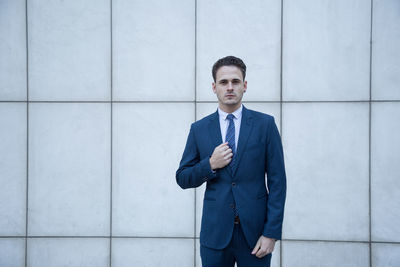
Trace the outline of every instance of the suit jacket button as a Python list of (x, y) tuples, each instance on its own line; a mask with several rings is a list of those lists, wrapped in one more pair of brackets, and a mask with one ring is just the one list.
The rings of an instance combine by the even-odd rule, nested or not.
[(236, 183), (234, 182), (232, 182), (232, 186), (236, 186)]

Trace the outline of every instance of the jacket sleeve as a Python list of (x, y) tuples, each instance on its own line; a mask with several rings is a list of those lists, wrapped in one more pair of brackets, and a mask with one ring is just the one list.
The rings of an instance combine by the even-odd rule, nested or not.
[(267, 152), (266, 162), (267, 184), (269, 193), (267, 203), (267, 218), (264, 226), (263, 235), (270, 238), (281, 239), (282, 235), (282, 227), (286, 194), (286, 178), (284, 162), (284, 157), (281, 139), (273, 117), (268, 128), (268, 137), (266, 146)]
[(198, 147), (196, 143), (195, 132), (194, 134), (193, 124), (192, 124), (186, 144), (184, 152), (178, 169), (176, 172), (176, 179), (177, 183), (180, 187), (184, 189), (189, 188), (193, 188), (197, 187), (201, 185), (206, 181), (213, 179), (217, 177), (217, 172), (213, 172), (210, 165), (209, 160), (210, 157), (205, 157), (204, 159), (200, 159), (200, 155)]

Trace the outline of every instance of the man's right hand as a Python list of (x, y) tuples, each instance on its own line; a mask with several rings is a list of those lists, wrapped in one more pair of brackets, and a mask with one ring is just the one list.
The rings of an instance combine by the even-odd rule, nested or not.
[(210, 158), (210, 165), (212, 170), (214, 170), (222, 168), (229, 164), (231, 162), (233, 155), (232, 151), (227, 142), (221, 144), (215, 148), (211, 157)]

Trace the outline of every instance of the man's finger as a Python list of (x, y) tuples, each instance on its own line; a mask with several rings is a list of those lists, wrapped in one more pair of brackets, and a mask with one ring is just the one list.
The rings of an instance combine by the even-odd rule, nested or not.
[(260, 240), (258, 240), (251, 254), (253, 254), (253, 255), (259, 250), (260, 246)]
[(228, 153), (230, 154), (225, 155), (224, 158), (225, 159), (231, 159), (233, 157), (233, 153)]
[(228, 147), (230, 146), (220, 146), (222, 147), (217, 147), (216, 146), (215, 151), (220, 153), (225, 151), (230, 148)]
[(261, 249), (260, 248), (256, 254), (257, 257), (260, 258), (264, 257), (266, 254), (265, 255), (265, 250)]
[(221, 148), (221, 147), (229, 145), (228, 144), (228, 142), (224, 142), (226, 143), (221, 143), (221, 144), (217, 146), (217, 148)]
[(232, 153), (232, 150), (229, 148), (227, 149), (221, 153), (223, 154), (221, 155), (225, 156), (230, 153)]

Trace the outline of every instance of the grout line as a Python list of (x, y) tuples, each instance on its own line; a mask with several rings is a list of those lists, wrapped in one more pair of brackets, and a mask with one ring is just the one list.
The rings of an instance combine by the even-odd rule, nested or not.
[[(368, 241), (352, 240), (333, 240), (303, 239), (283, 239), (279, 241), (292, 242), (302, 242), (306, 243), (310, 242), (331, 243), (343, 243), (366, 244), (381, 244), (400, 245), (400, 241), (372, 241), (366, 240)], [(0, 239), (26, 239), (24, 238), (31, 239), (64, 239), (62, 238), (69, 239), (67, 238), (74, 239), (108, 239), (110, 238), (109, 234), (104, 236), (0, 236)], [(198, 240), (200, 237), (186, 236), (112, 236), (113, 239), (171, 239)]]
[[(310, 242), (331, 243), (344, 243), (365, 244), (379, 244), (400, 245), (400, 241), (367, 241), (345, 240), (322, 240), (300, 239), (283, 239), (279, 241), (292, 242), (302, 242), (306, 243)], [(111, 237), (108, 235), (104, 236), (26, 236), (0, 236), (0, 239), (26, 239), (24, 238), (31, 239), (108, 239)], [(163, 236), (112, 236), (113, 239), (177, 239), (192, 240), (190, 239), (198, 240), (200, 237), (194, 237), (174, 236), (166, 237), (168, 236), (161, 237)]]
[(0, 239), (24, 239), (28, 236), (25, 235), (15, 236), (8, 235), (10, 236), (0, 236)]
[(25, 217), (25, 253), (24, 258), (25, 256), (24, 263), (25, 267), (28, 265), (28, 224), (29, 204), (28, 200), (29, 194), (29, 55), (28, 22), (28, 0), (25, 0), (25, 24), (26, 30), (25, 28), (26, 58), (26, 102), (26, 158), (26, 200), (25, 206), (26, 204)]
[[(192, 236), (188, 237), (189, 236), (120, 236), (116, 235), (118, 236), (111, 236), (111, 238), (116, 239), (116, 238), (125, 239), (186, 239), (184, 240), (197, 239)], [(82, 239), (109, 239), (111, 235), (97, 236), (65, 236), (59, 235), (61, 236), (41, 236), (37, 235), (39, 236), (29, 236), (26, 238), (35, 239), (48, 239), (61, 238)], [(18, 238), (25, 238), (25, 236), (0, 236), (0, 239), (5, 238), (3, 239)]]
[(372, 242), (371, 244), (372, 238), (372, 220), (371, 216), (372, 211), (371, 206), (372, 203), (371, 198), (372, 197), (371, 190), (371, 128), (372, 124), (371, 120), (372, 114), (372, 106), (371, 102), (372, 98), (372, 41), (373, 19), (373, 0), (371, 0), (370, 3), (370, 15), (371, 19), (370, 28), (370, 48), (369, 77), (369, 130), (369, 142), (368, 146), (369, 152), (368, 172), (369, 188), (369, 193), (368, 191), (369, 197), (369, 204), (368, 202), (369, 208), (369, 266), (372, 267)]
[(110, 228), (109, 245), (110, 249), (109, 254), (109, 266), (112, 267), (112, 240), (113, 218), (113, 212), (112, 214), (113, 208), (113, 8), (113, 4), (112, 0), (110, 0), (110, 101), (111, 99), (110, 106)]
[[(218, 103), (217, 101), (211, 100), (186, 100), (188, 101), (183, 100), (181, 101), (169, 100), (161, 101), (163, 100), (149, 101), (145, 100), (141, 101), (132, 100), (132, 101), (127, 100), (127, 101), (114, 100), (112, 101), (102, 101), (92, 100), (94, 101), (86, 100), (78, 101), (73, 101), (65, 100), (67, 101), (59, 100), (33, 100), (29, 101), (19, 100), (0, 100), (0, 103), (62, 103), (84, 103), (82, 104), (89, 103), (118, 103), (125, 104), (133, 103), (137, 104), (158, 103), (162, 104), (163, 103), (198, 103)], [(271, 103), (269, 104), (278, 103), (276, 104), (283, 103), (295, 103), (299, 104), (306, 103), (370, 103), (368, 102), (377, 103), (399, 103), (400, 100), (374, 100), (369, 100), (310, 100), (285, 100), (279, 101), (281, 100), (276, 101), (256, 100), (249, 100), (243, 101), (244, 104), (249, 103)]]
[[(194, 121), (198, 120), (197, 119), (197, 0), (195, 0), (195, 10), (194, 23), (195, 21), (194, 30), (194, 61)], [(197, 217), (196, 211), (197, 201), (197, 188), (194, 188), (194, 238), (193, 242), (194, 242), (193, 266), (196, 267), (196, 252), (197, 244), (196, 235), (197, 221), (196, 223)]]
[[(283, 0), (281, 0), (281, 29), (280, 52), (280, 122), (281, 140), (283, 137), (283, 127), (282, 129), (283, 122), (282, 124), (283, 118), (282, 112), (283, 108), (283, 102), (282, 104), (283, 98)], [(283, 245), (283, 241), (281, 240), (279, 244), (280, 251), (279, 252), (279, 266), (282, 267), (282, 255)]]
[[(283, 241), (288, 242), (313, 242), (330, 243), (351, 243), (364, 244), (368, 244), (371, 242), (367, 241), (363, 241), (349, 240), (317, 240), (295, 239), (282, 239)], [(398, 242), (399, 243), (400, 245), (400, 242)]]

